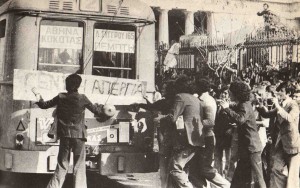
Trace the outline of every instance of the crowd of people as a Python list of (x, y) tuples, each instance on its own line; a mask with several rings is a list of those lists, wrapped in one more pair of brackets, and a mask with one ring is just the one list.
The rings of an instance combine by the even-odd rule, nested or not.
[[(252, 85), (247, 82), (237, 79), (228, 85), (224, 85), (212, 91), (210, 80), (206, 78), (192, 79), (185, 75), (181, 75), (177, 79), (165, 81), (161, 91), (163, 98), (142, 104), (133, 104), (137, 107), (160, 112), (155, 121), (159, 123), (158, 135), (160, 159), (160, 168), (161, 188), (167, 188), (180, 187), (184, 188), (201, 187), (206, 187), (208, 181), (214, 186), (225, 188), (294, 188), (299, 187), (300, 147), (299, 123), (300, 89), (300, 80), (281, 81), (273, 85), (267, 81)], [(86, 187), (85, 168), (85, 153), (86, 129), (83, 121), (85, 108), (98, 115), (106, 114), (103, 105), (92, 104), (85, 95), (77, 93), (82, 80), (78, 74), (72, 74), (66, 78), (66, 87), (67, 93), (61, 93), (49, 101), (44, 101), (40, 96), (37, 105), (44, 109), (57, 106), (57, 134), (61, 139), (59, 151), (57, 168), (47, 187), (59, 187), (63, 184), (69, 162), (70, 148), (74, 149), (74, 187)], [(159, 98), (159, 94), (154, 96)]]
[(299, 124), (300, 88), (297, 80), (289, 81), (280, 81), (275, 84), (265, 81), (250, 86), (249, 82), (238, 79), (228, 85), (223, 85), (212, 91), (210, 81), (206, 78), (192, 79), (184, 74), (175, 79), (164, 82), (161, 91), (163, 98), (147, 104), (137, 104), (142, 108), (161, 112), (156, 120), (160, 123), (158, 139), (160, 148), (160, 171), (162, 187), (205, 187), (208, 181), (219, 187), (248, 188), (292, 188), (299, 187), (300, 147)]

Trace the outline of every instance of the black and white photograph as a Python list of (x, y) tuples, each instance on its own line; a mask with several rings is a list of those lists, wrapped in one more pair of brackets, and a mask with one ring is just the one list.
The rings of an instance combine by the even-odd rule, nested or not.
[(0, 0), (0, 188), (300, 188), (300, 0)]

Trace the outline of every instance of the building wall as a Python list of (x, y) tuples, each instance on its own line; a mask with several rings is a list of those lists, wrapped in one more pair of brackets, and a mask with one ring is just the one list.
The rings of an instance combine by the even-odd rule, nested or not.
[(260, 27), (263, 27), (264, 23), (263, 17), (257, 16), (257, 12), (262, 11), (264, 2), (269, 4), (269, 10), (279, 16), (282, 24), (290, 29), (300, 30), (300, 25), (299, 21), (300, 17), (300, 0), (257, 0), (253, 1), (229, 0), (141, 0), (149, 5), (158, 9), (165, 9), (169, 11), (175, 9), (177, 10), (197, 12), (204, 12), (208, 14), (207, 24), (208, 34), (219, 37), (221, 36), (225, 36), (229, 33), (233, 32), (243, 34), (241, 33), (251, 32)]

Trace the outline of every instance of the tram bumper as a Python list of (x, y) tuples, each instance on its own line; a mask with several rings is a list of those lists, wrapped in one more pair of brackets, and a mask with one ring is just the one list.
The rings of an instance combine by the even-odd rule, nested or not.
[(100, 154), (99, 163), (99, 173), (102, 175), (108, 175), (120, 173), (142, 173), (157, 172), (158, 170), (158, 155), (155, 151), (151, 153), (102, 153)]
[(48, 150), (44, 151), (39, 151), (17, 150), (1, 148), (0, 149), (0, 170), (21, 173), (52, 173), (55, 169), (57, 162), (58, 147), (50, 147)]

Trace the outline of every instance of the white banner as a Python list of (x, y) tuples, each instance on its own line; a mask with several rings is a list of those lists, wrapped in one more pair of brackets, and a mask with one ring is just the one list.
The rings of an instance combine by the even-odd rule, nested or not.
[[(144, 102), (143, 96), (145, 95), (146, 91), (146, 83), (138, 80), (117, 78), (97, 76), (87, 75), (81, 75), (82, 79), (81, 85), (79, 89), (79, 93), (85, 94), (93, 103), (120, 105), (126, 105), (131, 104), (137, 102)], [(68, 75), (67, 74), (50, 72), (42, 71), (37, 71), (14, 69), (13, 92), (13, 100), (25, 100), (36, 101), (36, 98), (32, 91), (32, 88), (35, 88), (36, 92), (40, 93), (44, 100), (49, 100), (56, 96), (59, 92), (65, 92), (65, 79)]]
[(58, 26), (42, 25), (40, 29), (40, 48), (50, 48), (71, 49), (82, 49), (83, 35), (83, 28), (81, 27), (76, 27)]
[(135, 32), (133, 31), (119, 31), (113, 30), (95, 29), (94, 32), (94, 51), (116, 52), (125, 53), (134, 53), (135, 51)]

